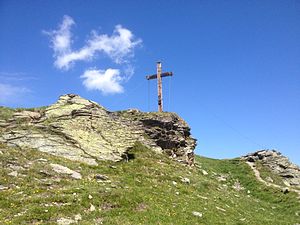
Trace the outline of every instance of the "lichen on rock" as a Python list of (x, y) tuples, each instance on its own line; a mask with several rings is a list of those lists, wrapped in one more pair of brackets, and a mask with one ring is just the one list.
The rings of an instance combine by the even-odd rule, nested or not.
[(22, 148), (34, 148), (41, 151), (73, 160), (80, 161), (91, 165), (95, 165), (102, 160), (106, 160), (119, 161), (126, 157), (128, 151), (138, 141), (152, 149), (160, 153), (164, 152), (179, 161), (190, 164), (194, 163), (193, 152), (196, 145), (196, 140), (191, 137), (188, 125), (179, 116), (174, 113), (146, 113), (135, 110), (130, 110), (118, 112), (110, 112), (95, 102), (84, 99), (77, 95), (71, 94), (61, 96), (56, 103), (48, 107), (40, 113), (31, 113), (27, 111), (17, 113), (1, 128), (0, 141), (15, 146)]

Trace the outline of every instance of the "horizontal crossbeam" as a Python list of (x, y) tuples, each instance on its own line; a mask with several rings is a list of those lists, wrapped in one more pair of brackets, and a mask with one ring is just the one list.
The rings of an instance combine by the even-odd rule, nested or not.
[[(161, 73), (161, 77), (164, 77), (171, 76), (174, 74), (171, 72), (163, 72), (165, 73)], [(153, 74), (155, 75), (150, 75), (146, 76), (146, 79), (149, 80), (153, 79), (157, 79), (157, 74)]]

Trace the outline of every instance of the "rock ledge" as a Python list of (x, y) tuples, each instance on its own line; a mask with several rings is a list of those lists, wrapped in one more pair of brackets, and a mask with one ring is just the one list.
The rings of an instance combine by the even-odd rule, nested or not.
[(245, 160), (253, 163), (258, 161), (262, 163), (262, 165), (267, 167), (268, 168), (274, 173), (280, 176), (283, 180), (286, 185), (289, 186), (300, 188), (300, 168), (296, 165), (290, 162), (288, 158), (284, 156), (279, 152), (275, 150), (261, 150), (254, 153), (252, 153), (242, 157)]

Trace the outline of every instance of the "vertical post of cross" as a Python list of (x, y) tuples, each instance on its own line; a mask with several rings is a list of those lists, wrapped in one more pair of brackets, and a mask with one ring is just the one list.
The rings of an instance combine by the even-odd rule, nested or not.
[(162, 90), (162, 76), (161, 78), (162, 67), (161, 62), (158, 61), (157, 64), (157, 78), (158, 94), (158, 111), (161, 112), (163, 111), (163, 107)]
[(163, 107), (162, 90), (162, 78), (164, 77), (173, 76), (173, 73), (171, 72), (163, 72), (162, 74), (162, 65), (160, 61), (158, 62), (157, 63), (157, 73), (155, 74), (146, 76), (147, 81), (148, 80), (157, 79), (158, 95), (158, 112), (163, 112)]

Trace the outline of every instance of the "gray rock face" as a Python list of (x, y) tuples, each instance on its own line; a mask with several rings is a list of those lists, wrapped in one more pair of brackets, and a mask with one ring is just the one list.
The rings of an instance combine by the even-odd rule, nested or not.
[(57, 102), (41, 112), (22, 111), (14, 114), (13, 118), (3, 122), (5, 126), (0, 127), (0, 141), (13, 146), (17, 146), (24, 149), (28, 148), (32, 148), (55, 155), (82, 162), (92, 165), (97, 165), (98, 160), (107, 160), (118, 161), (126, 158), (127, 152), (138, 141), (160, 153), (165, 152), (179, 161), (190, 164), (194, 162), (193, 151), (196, 145), (196, 140), (190, 136), (190, 128), (180, 117), (173, 113), (143, 113), (137, 110), (130, 110), (119, 112), (109, 112), (105, 108), (94, 102), (84, 99), (77, 95), (70, 94), (61, 96)]
[(155, 149), (166, 153), (178, 161), (190, 164), (194, 164), (194, 154), (193, 152), (196, 146), (196, 140), (191, 136), (190, 129), (186, 122), (182, 119), (175, 113), (169, 113), (165, 112), (161, 113), (155, 112), (147, 113), (141, 112), (137, 110), (129, 110), (125, 111), (117, 112), (112, 113), (113, 117), (119, 119), (122, 123), (135, 128), (135, 131), (143, 134), (141, 137), (140, 141)]
[(283, 178), (284, 183), (288, 186), (292, 186), (300, 188), (300, 168), (296, 165), (290, 162), (288, 158), (282, 155), (281, 153), (274, 150), (263, 150), (252, 153), (242, 157), (245, 160), (252, 162), (260, 161), (263, 165), (269, 168), (273, 173), (277, 174)]

